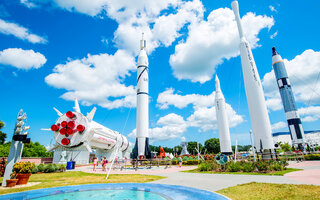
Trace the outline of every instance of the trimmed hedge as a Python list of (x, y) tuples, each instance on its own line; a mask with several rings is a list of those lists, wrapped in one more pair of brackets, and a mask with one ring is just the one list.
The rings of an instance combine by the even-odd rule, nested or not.
[(51, 164), (40, 164), (36, 166), (33, 168), (32, 173), (36, 173), (40, 172), (44, 173), (61, 172), (67, 171), (66, 170), (66, 165), (60, 164), (53, 164), (49, 163)]
[(320, 160), (320, 154), (309, 154), (304, 156), (305, 158), (305, 160)]

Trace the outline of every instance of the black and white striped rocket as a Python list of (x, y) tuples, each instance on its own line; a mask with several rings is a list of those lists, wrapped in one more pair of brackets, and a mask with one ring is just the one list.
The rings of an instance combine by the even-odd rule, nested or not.
[(149, 108), (148, 103), (149, 105), (148, 82), (148, 59), (145, 48), (146, 48), (146, 40), (142, 39), (140, 42), (140, 53), (138, 57), (137, 66), (137, 104), (136, 127), (136, 142), (135, 146), (133, 150), (133, 159), (139, 158), (140, 159), (151, 158), (151, 151), (149, 145)]
[(292, 90), (291, 86), (284, 63), (281, 57), (277, 52), (274, 46), (272, 49), (272, 63), (279, 90), (286, 116), (291, 136), (292, 142), (294, 144), (300, 146), (298, 147), (304, 146), (304, 132), (302, 127), (301, 120), (297, 111), (297, 109), (295, 99)]

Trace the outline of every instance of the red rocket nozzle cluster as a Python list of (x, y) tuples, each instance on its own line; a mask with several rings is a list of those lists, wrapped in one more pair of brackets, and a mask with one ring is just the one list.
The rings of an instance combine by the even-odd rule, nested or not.
[[(65, 115), (69, 118), (68, 119), (67, 121), (63, 121), (59, 124), (55, 124), (51, 126), (51, 130), (55, 132), (59, 132), (61, 135), (65, 135), (67, 137), (70, 135), (74, 134), (76, 132), (82, 133), (85, 129), (85, 126), (80, 124), (79, 123), (76, 127), (76, 116), (72, 111), (68, 111)], [(70, 139), (66, 138), (64, 138), (61, 140), (61, 144), (63, 145), (67, 145), (70, 143)]]

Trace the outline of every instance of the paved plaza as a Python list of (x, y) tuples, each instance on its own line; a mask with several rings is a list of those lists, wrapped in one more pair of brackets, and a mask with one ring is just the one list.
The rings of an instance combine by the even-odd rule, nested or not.
[[(146, 174), (162, 176), (167, 177), (167, 178), (151, 182), (154, 183), (176, 185), (187, 186), (214, 192), (221, 189), (234, 186), (241, 184), (253, 182), (271, 183), (286, 184), (309, 184), (320, 185), (320, 161), (305, 161), (297, 163), (295, 162), (290, 162), (289, 168), (294, 168), (303, 169), (303, 171), (298, 171), (289, 173), (284, 176), (253, 175), (244, 175), (222, 174), (193, 173), (180, 172), (182, 171), (189, 170), (197, 168), (197, 166), (183, 166), (181, 169), (177, 166), (173, 166), (166, 168), (163, 166), (157, 167), (153, 167), (150, 169), (141, 168), (136, 171), (131, 168), (125, 169), (121, 171), (119, 169), (111, 170), (111, 174)], [(76, 170), (92, 173), (106, 174), (107, 172), (103, 171), (100, 165), (95, 172), (92, 170), (92, 166), (84, 166), (82, 167), (77, 167)]]

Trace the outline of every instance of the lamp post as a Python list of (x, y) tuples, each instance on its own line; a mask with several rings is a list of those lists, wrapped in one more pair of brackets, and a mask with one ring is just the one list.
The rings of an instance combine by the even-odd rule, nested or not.
[(28, 132), (25, 131), (31, 128), (29, 126), (25, 126), (27, 117), (25, 112), (24, 114), (22, 108), (18, 114), (13, 136), (10, 149), (6, 167), (3, 179), (2, 186), (6, 186), (6, 180), (11, 178), (10, 177), (11, 172), (12, 174), (13, 167), (16, 162), (20, 161), (22, 153), (23, 147), (23, 143), (30, 143), (30, 138), (27, 138), (27, 136)]
[(250, 139), (252, 147), (253, 156), (254, 158), (254, 162), (256, 162), (255, 149), (253, 144), (252, 131), (252, 130), (249, 131), (250, 135)]

